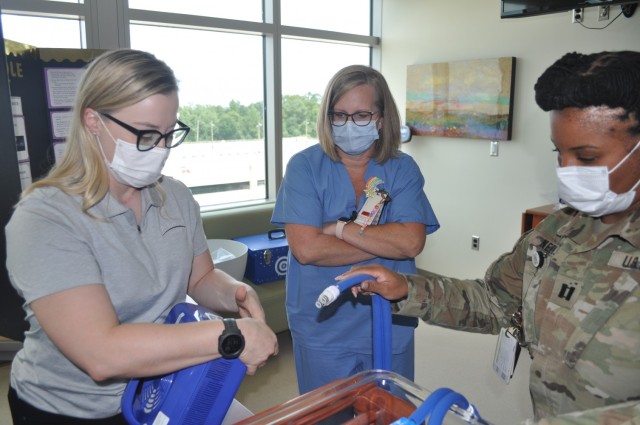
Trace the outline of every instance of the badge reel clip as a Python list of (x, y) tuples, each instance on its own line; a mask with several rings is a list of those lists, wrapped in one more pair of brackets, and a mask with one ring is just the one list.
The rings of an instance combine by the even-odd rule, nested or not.
[(522, 347), (526, 346), (522, 324), (522, 308), (520, 307), (511, 317), (511, 326), (507, 328), (502, 328), (498, 338), (496, 349), (494, 356), (493, 368), (496, 373), (504, 382), (508, 384), (513, 375)]
[(391, 201), (391, 196), (383, 189), (378, 187), (385, 183), (380, 179), (376, 177), (372, 177), (367, 181), (365, 189), (366, 200), (362, 208), (353, 222), (361, 226), (358, 234), (363, 235), (365, 228), (370, 225), (376, 225), (379, 221), (385, 205)]

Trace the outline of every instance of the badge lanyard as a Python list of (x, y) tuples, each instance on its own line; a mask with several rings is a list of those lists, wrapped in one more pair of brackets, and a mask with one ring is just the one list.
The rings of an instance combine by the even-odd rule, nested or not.
[(366, 200), (362, 208), (354, 221), (357, 225), (358, 223), (361, 227), (358, 234), (362, 235), (364, 233), (364, 229), (369, 225), (375, 225), (379, 222), (384, 206), (391, 201), (390, 195), (383, 189), (378, 187), (385, 183), (380, 179), (376, 177), (371, 177), (367, 182), (364, 191), (366, 196)]

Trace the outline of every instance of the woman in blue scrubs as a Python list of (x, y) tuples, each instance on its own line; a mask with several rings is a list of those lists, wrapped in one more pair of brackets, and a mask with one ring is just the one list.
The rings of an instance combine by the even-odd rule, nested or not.
[[(424, 192), (425, 180), (415, 161), (408, 155), (400, 151), (400, 115), (385, 79), (379, 72), (367, 66), (353, 65), (340, 70), (329, 82), (322, 101), (317, 124), (319, 143), (298, 153), (289, 161), (273, 214), (272, 223), (284, 227), (290, 247), (286, 303), (289, 325), (292, 333), (299, 391), (305, 393), (333, 381), (373, 367), (371, 302), (369, 297), (354, 298), (344, 294), (329, 306), (319, 310), (314, 306), (319, 294), (339, 276), (355, 265), (377, 263), (399, 272), (416, 273), (414, 258), (423, 250), (427, 235), (438, 229), (439, 223)], [(415, 318), (393, 317), (392, 370), (412, 380), (414, 372), (414, 332), (417, 322)]]

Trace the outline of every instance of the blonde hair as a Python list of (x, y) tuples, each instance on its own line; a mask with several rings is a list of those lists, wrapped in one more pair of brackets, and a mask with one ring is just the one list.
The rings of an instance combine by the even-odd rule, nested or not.
[(72, 195), (82, 196), (82, 211), (87, 215), (89, 209), (99, 203), (108, 192), (108, 170), (106, 166), (95, 135), (86, 127), (83, 116), (86, 109), (91, 108), (98, 112), (109, 113), (135, 104), (155, 94), (169, 94), (178, 91), (178, 85), (173, 71), (164, 63), (148, 52), (126, 49), (109, 51), (97, 57), (88, 65), (79, 85), (75, 101), (64, 154), (45, 177), (29, 186), (22, 194), (22, 199), (37, 188), (52, 186)]
[(399, 112), (387, 83), (382, 74), (371, 67), (360, 65), (352, 65), (339, 70), (328, 83), (320, 106), (317, 123), (317, 132), (320, 144), (324, 152), (335, 161), (340, 161), (332, 135), (332, 128), (329, 113), (333, 108), (336, 102), (348, 91), (358, 86), (366, 84), (374, 88), (375, 95), (374, 102), (380, 117), (384, 117), (379, 139), (375, 144), (373, 155), (373, 159), (380, 163), (384, 163), (389, 159), (397, 156), (400, 148), (400, 128), (401, 122)]

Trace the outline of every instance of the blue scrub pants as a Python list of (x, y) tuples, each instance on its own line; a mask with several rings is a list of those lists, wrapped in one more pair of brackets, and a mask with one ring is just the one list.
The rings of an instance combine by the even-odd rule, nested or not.
[[(293, 350), (297, 376), (299, 392), (301, 394), (311, 391), (333, 381), (356, 374), (361, 371), (373, 369), (373, 355), (347, 351), (349, 347), (344, 347), (337, 351), (329, 351), (313, 349), (297, 344), (294, 337), (293, 342)], [(392, 371), (397, 373), (412, 381), (414, 380), (414, 341), (412, 337), (410, 344), (405, 352), (392, 355)]]

